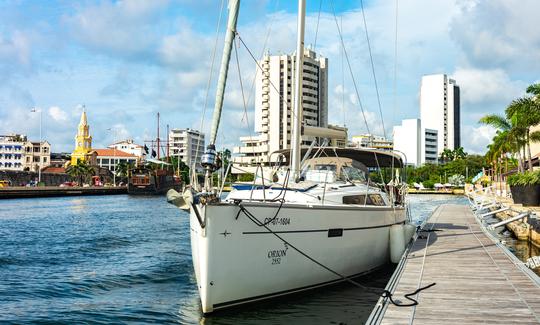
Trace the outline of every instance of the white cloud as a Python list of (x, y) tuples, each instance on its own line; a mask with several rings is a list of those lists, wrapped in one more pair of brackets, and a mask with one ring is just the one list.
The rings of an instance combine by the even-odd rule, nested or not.
[(10, 39), (3, 38), (1, 33), (0, 36), (0, 60), (6, 62), (10, 62), (14, 61), (22, 65), (27, 65), (30, 63), (31, 49), (31, 45), (29, 37), (24, 33), (20, 31), (15, 30), (12, 34)]
[(481, 154), (485, 153), (487, 144), (488, 145), (496, 133), (496, 130), (490, 126), (485, 125), (481, 125), (476, 127), (470, 126), (465, 126), (462, 131), (462, 141), (464, 147), (468, 153), (477, 154)]
[(480, 67), (517, 67), (526, 72), (532, 72), (540, 67), (540, 52), (538, 48), (540, 41), (540, 30), (537, 25), (540, 8), (540, 2), (535, 0), (477, 0), (473, 1), (461, 1), (461, 10), (454, 18), (451, 25), (451, 33), (456, 43), (460, 45), (468, 61)]
[(48, 109), (48, 113), (50, 117), (54, 119), (56, 121), (63, 122), (61, 121), (66, 121), (68, 120), (68, 116), (66, 112), (61, 109), (61, 108), (57, 106), (53, 106)]
[(457, 82), (460, 87), (461, 93), (461, 102), (466, 105), (467, 103), (476, 104), (481, 103), (508, 102), (522, 94), (526, 86), (522, 82), (511, 80), (507, 73), (501, 69), (489, 69), (465, 68), (459, 68), (451, 75)]

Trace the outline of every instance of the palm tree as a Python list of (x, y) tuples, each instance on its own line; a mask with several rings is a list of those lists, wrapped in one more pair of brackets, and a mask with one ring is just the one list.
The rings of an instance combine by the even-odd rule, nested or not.
[(453, 160), (462, 159), (464, 159), (467, 155), (467, 153), (465, 152), (463, 147), (459, 147), (455, 149), (454, 149), (452, 153), (453, 157)]
[(443, 150), (440, 156), (440, 159), (445, 163), (451, 160), (453, 160), (454, 156), (452, 150), (451, 150), (447, 148)]
[[(531, 137), (531, 128), (539, 124), (540, 122), (540, 102), (537, 97), (527, 96), (515, 100), (507, 107), (506, 112), (507, 116), (514, 118), (516, 118), (523, 133), (526, 147), (526, 159), (528, 160), (529, 170), (532, 170), (532, 159), (530, 146), (530, 142), (535, 141), (536, 135)], [(527, 91), (538, 96), (535, 92), (540, 92), (540, 84), (528, 86)]]
[(84, 162), (80, 162), (76, 165), (71, 165), (67, 168), (66, 173), (73, 178), (77, 179), (78, 177), (80, 186), (82, 186), (84, 182), (85, 179), (89, 176), (94, 174), (94, 168), (87, 163), (83, 161)]
[(524, 135), (523, 128), (519, 124), (520, 120), (516, 114), (510, 118), (494, 114), (490, 114), (485, 116), (481, 118), (479, 122), (483, 124), (489, 125), (497, 129), (499, 132), (504, 134), (504, 138), (511, 144), (511, 153), (517, 154), (518, 160), (518, 171), (524, 171), (523, 160), (524, 154), (522, 154), (521, 149), (525, 147)]
[(127, 179), (129, 176), (129, 171), (134, 168), (134, 164), (132, 163), (125, 162), (121, 162), (116, 165), (116, 169), (115, 170), (116, 176), (120, 177), (123, 180)]

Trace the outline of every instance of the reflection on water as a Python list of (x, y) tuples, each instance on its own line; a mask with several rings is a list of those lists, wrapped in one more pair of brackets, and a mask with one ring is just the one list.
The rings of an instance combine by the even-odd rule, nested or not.
[[(364, 285), (375, 288), (374, 292), (366, 292), (346, 283), (217, 313), (207, 317), (202, 316), (191, 259), (188, 215), (166, 203), (164, 197), (132, 197), (120, 195), (77, 198), (42, 198), (1, 201), (0, 218), (0, 320), (15, 323), (51, 322), (68, 324), (89, 322), (114, 323), (130, 322), (147, 323), (214, 324), (301, 324), (338, 323), (359, 324), (366, 320), (378, 298), (378, 294), (385, 286), (393, 271), (392, 265), (357, 280)], [(468, 204), (463, 197), (439, 195), (411, 195), (409, 199), (413, 219), (418, 222), (429, 216), (437, 206), (444, 203)], [(522, 255), (532, 254), (533, 247), (514, 245)]]

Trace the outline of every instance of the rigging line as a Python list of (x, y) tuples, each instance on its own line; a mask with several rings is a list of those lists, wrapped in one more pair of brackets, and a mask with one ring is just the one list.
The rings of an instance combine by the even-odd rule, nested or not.
[[(243, 84), (240, 66), (238, 54), (237, 46), (234, 46), (235, 52), (235, 56), (236, 60), (239, 79), (240, 86), (241, 90), (242, 100), (244, 111), (244, 115), (246, 119), (246, 122), (248, 129), (250, 128), (246, 101), (245, 97)], [(252, 154), (255, 155), (255, 146), (252, 146)], [(235, 43), (239, 41), (235, 37)], [(251, 136), (251, 132), (249, 136), (251, 141), (252, 140)]]
[(368, 133), (371, 133), (370, 130), (367, 120), (365, 112), (361, 101), (358, 89), (356, 82), (349, 59), (348, 54), (345, 47), (343, 38), (336, 15), (334, 6), (332, 1), (330, 2), (334, 18), (340, 39), (340, 41), (346, 60), (351, 77), (356, 94), (356, 95), (365, 125)]
[[(215, 58), (218, 44), (220, 27), (223, 14), (224, 4), (225, 0), (221, 0), (220, 12), (216, 28), (216, 35), (215, 39), (214, 46), (211, 58), (211, 64), (209, 77), (206, 89), (205, 99), (201, 119), (200, 128), (200, 132), (204, 131), (203, 130), (205, 117), (208, 101), (210, 89), (213, 73), (215, 62)], [(194, 167), (198, 158), (199, 150), (196, 150), (194, 162)], [(190, 168), (190, 173), (194, 171), (191, 170), (196, 168)]]
[[(262, 58), (266, 49), (271, 33), (275, 20), (276, 15), (272, 15), (265, 39), (264, 41), (262, 50), (260, 56)], [(257, 76), (256, 71), (253, 77), (252, 82), (248, 96), (247, 103), (249, 104), (251, 100), (251, 97), (253, 93), (253, 90), (255, 86), (256, 76)], [(279, 7), (279, 0), (275, 2), (274, 12), (276, 12), (278, 7)]]
[[(239, 31), (236, 31), (236, 35), (242, 44), (256, 64), (258, 68), (262, 71), (263, 71), (262, 67), (261, 66), (253, 54), (253, 52), (251, 51), (238, 32)], [(281, 101), (286, 101), (284, 100), (285, 98), (284, 97), (275, 85), (270, 79), (269, 82), (272, 87), (279, 95)], [(286, 102), (286, 107), (288, 108), (286, 109), (291, 111), (291, 116), (296, 116), (295, 112), (291, 109), (290, 104), (287, 100)]]
[(313, 49), (313, 51), (317, 51), (316, 50), (318, 35), (320, 19), (322, 4), (323, 0), (320, 0), (319, 7), (318, 15), (317, 20), (316, 26), (315, 37)]
[(382, 110), (379, 92), (377, 80), (374, 65), (373, 57), (372, 53), (370, 40), (368, 32), (367, 21), (365, 16), (365, 12), (363, 2), (363, 0), (360, 0), (362, 14), (365, 31), (366, 39), (367, 42), (371, 65), (374, 82), (378, 104), (379, 112), (380, 114), (383, 131), (385, 138), (387, 137), (386, 132)]

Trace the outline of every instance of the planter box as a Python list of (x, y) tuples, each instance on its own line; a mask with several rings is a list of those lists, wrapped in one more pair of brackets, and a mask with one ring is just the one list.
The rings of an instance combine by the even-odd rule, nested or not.
[(514, 201), (514, 203), (518, 204), (522, 204), (524, 206), (540, 206), (540, 185), (530, 185), (526, 186), (511, 186), (512, 197)]
[(523, 193), (524, 187), (522, 186), (510, 186), (513, 202), (516, 204), (522, 204), (523, 200)]

